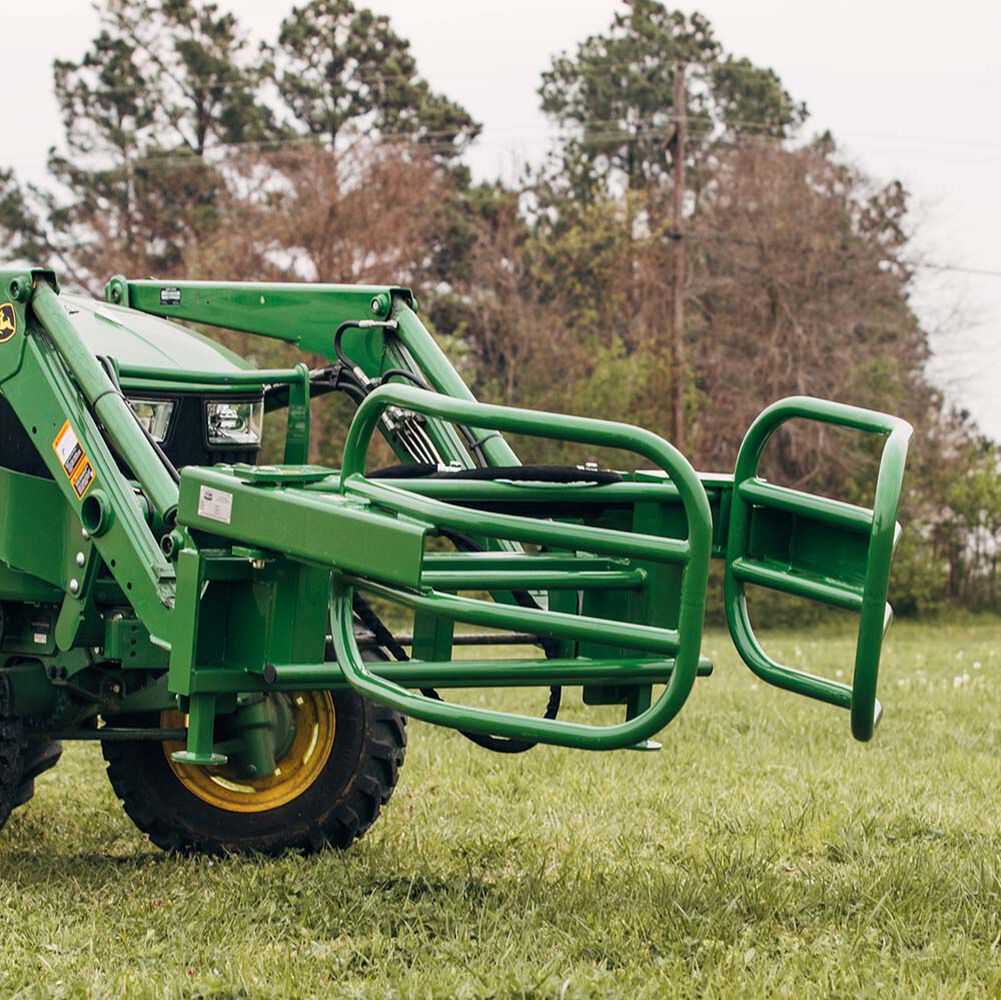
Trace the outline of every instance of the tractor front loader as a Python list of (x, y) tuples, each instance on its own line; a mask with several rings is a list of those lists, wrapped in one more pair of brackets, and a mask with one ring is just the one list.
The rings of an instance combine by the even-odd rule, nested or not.
[[(34, 777), (57, 761), (62, 740), (100, 740), (112, 783), (132, 820), (159, 846), (174, 851), (307, 851), (348, 844), (367, 830), (392, 792), (405, 753), (405, 716), (458, 730), (484, 748), (511, 754), (542, 743), (594, 750), (649, 748), (713, 665), (700, 653), (709, 560), (724, 560), (726, 615), (735, 646), (749, 667), (769, 683), (850, 710), (852, 735), (870, 740), (880, 712), (876, 689), (882, 639), (892, 617), (886, 593), (898, 531), (896, 516), (910, 427), (892, 416), (812, 398), (785, 399), (767, 408), (748, 431), (732, 475), (699, 474), (672, 445), (649, 431), (618, 423), (478, 403), (422, 324), (410, 291), (395, 287), (110, 280), (104, 302), (61, 293), (53, 271), (0, 271), (0, 822), (32, 795)], [(768, 483), (757, 471), (764, 446), (778, 428), (794, 418), (840, 425), (883, 439), (873, 507), (864, 508)], [(745, 597), (748, 583), (836, 606), (860, 616), (851, 684), (814, 676), (770, 659), (751, 628)], [(513, 433), (628, 452), (650, 468), (628, 474), (582, 465), (522, 466), (505, 436)], [(257, 369), (179, 321), (273, 337), (327, 360), (320, 368)], [(337, 391), (356, 403), (340, 470), (309, 464), (311, 400)], [(451, 688), (544, 688), (549, 702), (540, 718), (464, 705), (445, 697)], [(618, 706), (619, 722), (596, 724), (558, 717), (569, 689), (579, 689), (585, 706)], [(285, 424), (283, 463), (259, 464), (264, 419)], [(367, 456), (376, 431), (385, 438), (400, 464), (369, 472)], [(455, 657), (462, 645), (488, 647), (486, 658)]]

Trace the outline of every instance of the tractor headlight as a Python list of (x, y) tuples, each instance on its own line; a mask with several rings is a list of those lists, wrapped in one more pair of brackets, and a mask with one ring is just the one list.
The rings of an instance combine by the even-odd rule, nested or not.
[(157, 443), (163, 443), (166, 438), (175, 404), (173, 400), (155, 399), (129, 398), (129, 402), (139, 422)]
[(210, 401), (206, 403), (206, 422), (208, 443), (212, 446), (223, 447), (236, 447), (259, 446), (262, 432), (264, 407), (263, 400), (239, 400), (235, 401)]

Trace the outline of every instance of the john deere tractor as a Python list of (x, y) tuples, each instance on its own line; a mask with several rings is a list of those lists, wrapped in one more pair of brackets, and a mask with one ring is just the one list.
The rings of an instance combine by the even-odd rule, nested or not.
[[(61, 292), (51, 269), (0, 271), (0, 820), (32, 796), (36, 775), (57, 762), (63, 740), (100, 740), (112, 785), (135, 824), (163, 849), (182, 852), (315, 850), (346, 846), (368, 829), (393, 791), (405, 755), (405, 716), (458, 730), (486, 750), (519, 753), (541, 743), (590, 750), (648, 748), (713, 666), (700, 650), (710, 559), (723, 561), (725, 613), (737, 651), (751, 669), (770, 684), (849, 710), (853, 736), (868, 741), (881, 714), (876, 692), (881, 643), (892, 616), (887, 591), (909, 427), (893, 416), (813, 398), (787, 398), (766, 408), (747, 432), (732, 475), (698, 473), (671, 444), (649, 431), (613, 422), (478, 403), (419, 318), (413, 295), (399, 287), (109, 280), (103, 302)], [(768, 438), (792, 418), (840, 425), (882, 439), (871, 509), (775, 485), (758, 474)], [(772, 660), (752, 630), (744, 593), (748, 584), (850, 610), (858, 616), (858, 640), (850, 684), (816, 676)], [(522, 466), (505, 433), (555, 439), (578, 446), (583, 460), (604, 447), (633, 453), (643, 470), (624, 474), (583, 462), (569, 466)], [(258, 369), (183, 323), (273, 337), (325, 362), (318, 368)], [(328, 393), (342, 393), (355, 404), (340, 469), (309, 464), (311, 401)], [(454, 689), (542, 688), (549, 701), (540, 717), (464, 705), (443, 695)], [(264, 421), (285, 425), (282, 464), (259, 463)], [(371, 472), (367, 458), (376, 431), (389, 443), (398, 464)], [(571, 688), (579, 693), (573, 721), (558, 716)], [(490, 658), (455, 656), (459, 646), (489, 646)], [(580, 700), (599, 720), (584, 723)]]

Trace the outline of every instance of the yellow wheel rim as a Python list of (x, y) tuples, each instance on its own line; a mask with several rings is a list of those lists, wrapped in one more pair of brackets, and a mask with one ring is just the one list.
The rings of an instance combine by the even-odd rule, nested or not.
[[(290, 747), (277, 764), (276, 772), (266, 777), (251, 779), (240, 776), (230, 766), (210, 767), (179, 764), (171, 759), (172, 752), (185, 749), (181, 742), (163, 742), (163, 749), (169, 766), (180, 783), (195, 796), (214, 807), (231, 812), (251, 813), (267, 811), (287, 804), (312, 786), (326, 765), (333, 747), (336, 723), (332, 694), (324, 691), (292, 693), (288, 694), (294, 715), (295, 735)], [(165, 728), (184, 728), (187, 719), (180, 711), (162, 712), (161, 725)]]

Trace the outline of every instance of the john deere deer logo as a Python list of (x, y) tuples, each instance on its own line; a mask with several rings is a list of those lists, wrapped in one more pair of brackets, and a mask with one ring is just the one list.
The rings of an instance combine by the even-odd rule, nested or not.
[(11, 339), (15, 334), (17, 330), (17, 316), (13, 304), (9, 302), (0, 303), (0, 343), (3, 343)]

